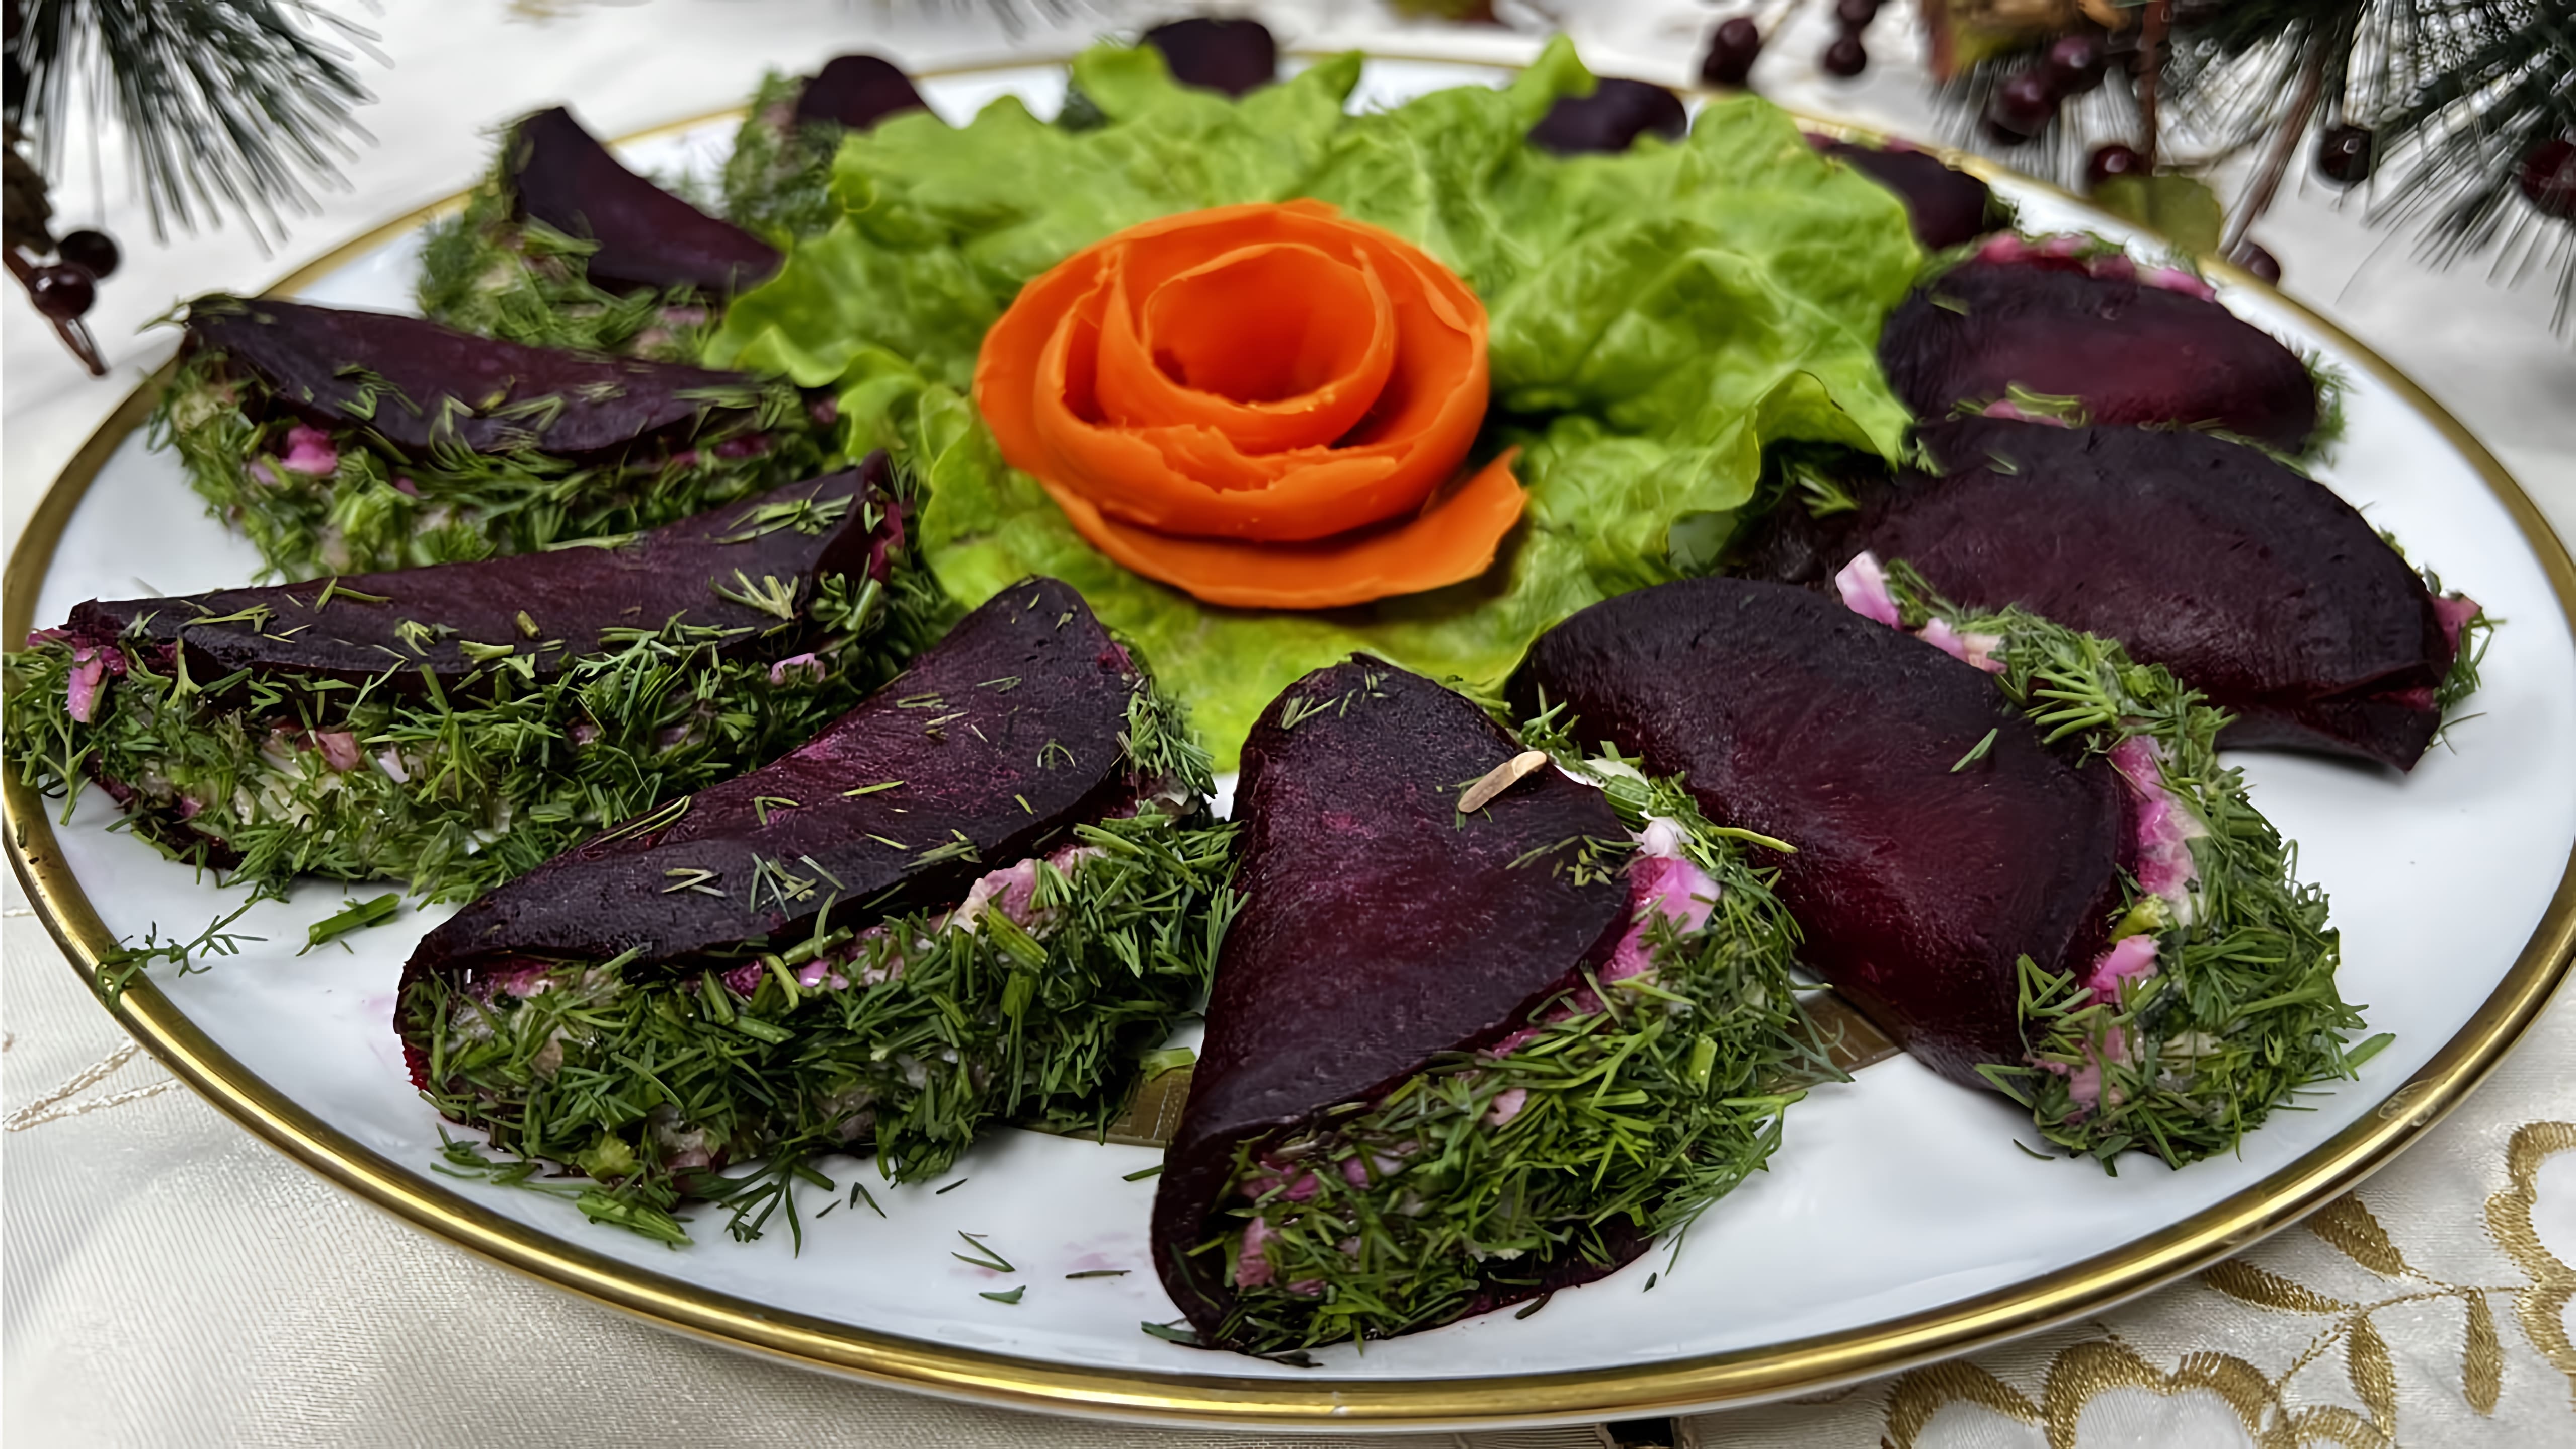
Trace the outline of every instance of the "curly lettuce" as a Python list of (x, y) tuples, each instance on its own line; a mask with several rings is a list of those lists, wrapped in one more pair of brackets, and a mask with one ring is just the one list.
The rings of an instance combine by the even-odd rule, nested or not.
[[(1287, 681), (1360, 650), (1475, 688), (1497, 685), (1538, 633), (1592, 601), (1686, 573), (1715, 552), (1754, 493), (1766, 446), (1784, 440), (1839, 443), (1896, 458), (1908, 417), (1879, 374), (1873, 350), (1883, 316), (1905, 293), (1921, 261), (1900, 202), (1865, 178), (1814, 157), (1788, 115), (1751, 96), (1710, 101), (1683, 143), (1646, 138), (1624, 155), (1557, 158), (1528, 145), (1525, 134), (1559, 96), (1588, 93), (1594, 80), (1561, 38), (1508, 87), (1438, 90), (1384, 112), (1347, 113), (1362, 57), (1338, 56), (1239, 101), (1175, 83), (1153, 49), (1098, 46), (1073, 61), (1074, 78), (1106, 120), (1082, 132), (1049, 126), (1006, 97), (962, 127), (911, 114), (845, 140), (833, 166), (841, 221), (798, 246), (777, 278), (738, 299), (709, 345), (710, 363), (782, 372), (809, 387), (836, 385), (850, 448), (887, 447), (929, 488), (921, 525), (931, 568), (960, 603), (975, 604), (1029, 572), (1063, 577), (1151, 658), (1228, 766), (1253, 719)], [(1493, 400), (1479, 456), (1517, 445), (1530, 507), (1493, 569), (1473, 582), (1351, 609), (1299, 613), (1216, 608), (1127, 572), (1084, 543), (1033, 481), (1005, 466), (967, 398), (981, 336), (1025, 283), (1078, 250), (1134, 224), (1183, 210), (1306, 196), (1419, 244), (1462, 276), (1488, 304)]]

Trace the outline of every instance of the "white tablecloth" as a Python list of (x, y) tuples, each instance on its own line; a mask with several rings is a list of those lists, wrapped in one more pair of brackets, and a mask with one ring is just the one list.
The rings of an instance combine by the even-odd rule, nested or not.
[[(1071, 1445), (1317, 1442), (1072, 1424), (856, 1386), (689, 1342), (469, 1258), (346, 1199), (232, 1126), (127, 1043), (31, 919), (12, 880), (0, 931), (0, 1435), (13, 1445), (470, 1445), (532, 1443)], [(1802, 1402), (1702, 1418), (1684, 1427), (1706, 1445), (1897, 1446), (2576, 1444), (2576, 1359), (2567, 1318), (2576, 1265), (2576, 1001), (2563, 999), (2477, 1097), (2401, 1160), (2315, 1220), (2213, 1271), (2092, 1320), (1985, 1354)], [(0, 297), (0, 520), (9, 541), (74, 448), (173, 339), (135, 329), (186, 294), (265, 286), (294, 259), (464, 185), (486, 164), (487, 129), (541, 104), (570, 99), (597, 131), (613, 134), (738, 103), (767, 65), (808, 68), (841, 49), (878, 49), (920, 68), (1034, 46), (1063, 50), (1116, 23), (1095, 11), (1040, 24), (1048, 9), (1024, 3), (1017, 36), (985, 7), (766, 0), (452, 0), (393, 5), (371, 22), (392, 68), (364, 67), (379, 100), (363, 117), (379, 142), (273, 252), (237, 228), (156, 248), (114, 157), (77, 153), (55, 189), (64, 225), (103, 222), (128, 251), (92, 318), (116, 376), (87, 380), (18, 296)], [(2303, 178), (2256, 233), (2285, 263), (2288, 288), (2408, 370), (2487, 442), (2569, 535), (2576, 535), (2576, 352), (2548, 332), (2546, 293), (2494, 289), (2476, 270), (2430, 274)], [(1831, 22), (1813, 6), (1756, 77), (1779, 100), (1901, 130), (1926, 131), (1921, 72), (1898, 59), (1904, 7), (1892, 7), (1872, 36), (1881, 59), (1860, 83), (1828, 82), (1811, 69)], [(1680, 82), (1716, 9), (1680, 0), (1554, 5), (1599, 69)], [(1405, 31), (1362, 0), (1253, 7), (1289, 40), (1525, 55), (1532, 41), (1500, 32)], [(1469, 1439), (1472, 1444), (1592, 1444), (1598, 1436), (1566, 1431)]]

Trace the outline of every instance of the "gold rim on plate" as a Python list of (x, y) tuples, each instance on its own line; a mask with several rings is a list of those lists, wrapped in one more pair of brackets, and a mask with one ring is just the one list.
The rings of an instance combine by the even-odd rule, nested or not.
[[(275, 1090), (218, 1046), (145, 977), (106, 1009), (171, 1072), (258, 1137), (359, 1199), (501, 1266), (694, 1337), (882, 1385), (1017, 1408), (1131, 1420), (1284, 1428), (1450, 1428), (1625, 1418), (1737, 1405), (1825, 1389), (1983, 1347), (2079, 1317), (2198, 1270), (2294, 1222), (2378, 1169), (2458, 1105), (2524, 1033), (2576, 959), (2576, 852), (2538, 926), (2502, 982), (2459, 1032), (2372, 1112), (2287, 1167), (2204, 1211), (2094, 1258), (1939, 1308), (1787, 1343), (1673, 1361), (1549, 1374), (1397, 1381), (1261, 1378), (1070, 1367), (923, 1341), (780, 1310), (637, 1268), (490, 1211), (360, 1144)], [(2341, 329), (2233, 265), (2204, 257), (2204, 270), (2264, 296), (2331, 341), (2438, 429), (2503, 505), (2546, 574), (2571, 632), (2576, 632), (2576, 565), (2532, 500), (2470, 432), (2405, 375)], [(0, 778), (9, 859), (41, 920), (87, 982), (117, 946), (60, 853), (44, 801), (11, 769)], [(146, 420), (169, 367), (141, 384), (86, 441), (31, 515), (0, 583), (0, 631), (14, 641), (31, 630), (36, 599), (68, 522), (112, 453)], [(286, 295), (463, 202), (462, 192), (363, 233), (282, 278), (266, 295)], [(2079, 198), (1970, 154), (1935, 149), (1949, 165), (2084, 206)], [(921, 73), (922, 80), (1063, 63), (1042, 56)], [(619, 145), (710, 124), (742, 113), (739, 107), (629, 135)], [(1374, 58), (1510, 70), (1508, 63), (1378, 53)], [(1856, 128), (1801, 116), (1802, 123), (1844, 135), (1868, 135)]]

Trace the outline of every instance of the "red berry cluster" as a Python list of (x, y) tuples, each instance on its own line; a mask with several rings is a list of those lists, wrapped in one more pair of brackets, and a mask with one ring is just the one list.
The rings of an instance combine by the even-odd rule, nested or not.
[(1990, 98), (1983, 117), (1985, 134), (1999, 145), (2019, 145), (2036, 137), (2054, 121), (2064, 100), (2091, 91), (2101, 84), (2112, 58), (2106, 40), (2098, 34), (2080, 32), (2058, 38), (2042, 54), (2038, 61), (2005, 79)]
[(1703, 59), (1700, 70), (1702, 80), (1712, 86), (1743, 87), (1762, 49), (1763, 39), (1757, 24), (1750, 17), (1738, 16), (1720, 23), (1712, 33), (1709, 49)]
[(1868, 58), (1861, 37), (1878, 13), (1881, 0), (1837, 0), (1834, 13), (1840, 28), (1840, 34), (1823, 52), (1820, 63), (1823, 69), (1834, 76), (1848, 78), (1858, 76), (1866, 69)]

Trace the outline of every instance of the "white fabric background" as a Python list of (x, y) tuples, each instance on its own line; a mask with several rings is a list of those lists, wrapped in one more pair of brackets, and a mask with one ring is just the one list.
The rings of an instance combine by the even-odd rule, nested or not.
[[(0, 1435), (16, 1446), (455, 1445), (679, 1440), (709, 1445), (1238, 1445), (1321, 1441), (1086, 1425), (955, 1405), (840, 1382), (692, 1343), (482, 1264), (346, 1199), (242, 1133), (132, 1050), (31, 919), (12, 880), (0, 940)], [(1799, 1403), (1704, 1418), (1688, 1427), (1708, 1445), (2147, 1446), (2317, 1444), (2576, 1445), (2576, 1355), (2568, 1351), (2565, 1283), (2576, 1282), (2576, 1154), (2536, 1152), (2553, 1123), (2576, 1123), (2576, 1005), (2564, 1000), (2470, 1105), (2357, 1195), (2406, 1271), (2379, 1273), (2312, 1230), (2283, 1234), (2245, 1260), (2308, 1292), (2307, 1308), (2257, 1306), (2197, 1278), (2101, 1318), (1947, 1367)], [(842, 49), (878, 49), (920, 69), (1030, 46), (1059, 51), (1152, 8), (1006, 27), (980, 6), (786, 0), (440, 0), (390, 0), (373, 24), (392, 67), (366, 65), (373, 145), (287, 243), (268, 253), (238, 228), (155, 247), (113, 155), (76, 155), (56, 185), (60, 224), (104, 223), (128, 252), (91, 319), (116, 376), (87, 380), (18, 296), (0, 297), (0, 527), (8, 542), (79, 442), (174, 340), (135, 329), (186, 294), (264, 286), (300, 257), (464, 185), (486, 164), (489, 127), (560, 99), (607, 135), (737, 104), (767, 65), (806, 69)], [(2545, 292), (2498, 290), (2475, 272), (2428, 274), (2303, 177), (2256, 233), (2286, 264), (2288, 288), (2406, 369), (2479, 433), (2569, 534), (2576, 534), (2576, 351), (2549, 333)], [(1925, 135), (1922, 76), (1901, 57), (1905, 7), (1892, 5), (1871, 36), (1875, 65), (1859, 83), (1827, 82), (1811, 68), (1831, 26), (1818, 4), (1775, 44), (1756, 80), (1783, 102)], [(1681, 82), (1718, 8), (1684, 0), (1552, 5), (1601, 70)], [(1365, 0), (1251, 6), (1289, 40), (1495, 56), (1526, 54), (1528, 38), (1397, 26)], [(2480, 1409), (2463, 1366), (2473, 1297), (2488, 1302), (2502, 1369), (2492, 1412)], [(1529, 1446), (1599, 1442), (1571, 1433), (1510, 1437)]]

